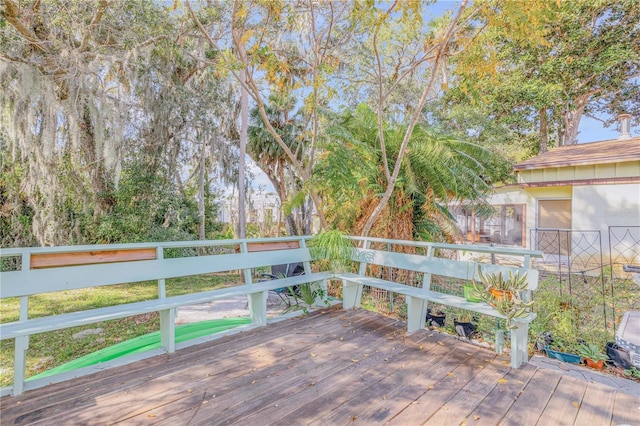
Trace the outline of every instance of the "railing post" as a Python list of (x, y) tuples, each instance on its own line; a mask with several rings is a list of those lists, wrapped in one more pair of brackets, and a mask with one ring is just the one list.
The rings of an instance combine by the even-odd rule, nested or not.
[[(309, 283), (308, 286), (318, 286), (322, 292), (321, 297), (316, 297), (314, 301), (314, 306), (318, 306), (322, 307), (328, 305), (328, 285), (327, 278), (321, 281), (319, 285), (315, 283)], [(303, 264), (305, 274), (311, 274), (312, 272), (311, 266), (309, 261), (304, 261)], [(299, 238), (298, 243), (300, 248), (305, 249), (307, 248), (305, 238)]]
[[(243, 271), (244, 283), (247, 284), (252, 284), (251, 269), (246, 268), (241, 271)], [(240, 244), (241, 253), (248, 253), (248, 248), (246, 240), (243, 240)]]
[[(161, 345), (167, 353), (173, 353), (175, 350), (175, 330), (176, 308), (159, 311), (160, 319), (160, 329)], [(166, 283), (164, 278), (158, 280), (158, 298), (162, 299), (166, 298)], [(164, 249), (161, 245), (156, 248), (156, 257), (157, 261), (162, 262), (164, 259)]]
[[(23, 394), (26, 372), (26, 360), (27, 350), (29, 346), (30, 335), (16, 337), (14, 343), (14, 369), (13, 396)], [(28, 319), (29, 296), (20, 296), (20, 309), (19, 320), (24, 321)], [(29, 252), (23, 254), (21, 260), (21, 270), (26, 273), (30, 269), (31, 257)]]
[[(158, 280), (158, 297), (161, 299), (166, 298), (166, 292), (165, 279), (163, 278)], [(160, 261), (164, 260), (164, 251), (162, 246), (160, 246), (156, 248), (156, 258), (159, 262)]]
[[(365, 275), (366, 273), (367, 262), (361, 259), (359, 267), (359, 272), (358, 270), (359, 275)], [(364, 239), (362, 243), (362, 248), (365, 250), (369, 249), (370, 245), (370, 241), (368, 239)]]
[[(312, 272), (310, 264), (310, 262), (306, 261), (302, 263), (304, 268), (305, 274), (311, 274)], [(307, 248), (306, 243), (306, 242), (302, 237), (299, 241), (299, 246), (304, 249)]]
[[(254, 293), (250, 293), (247, 295), (250, 314), (253, 323), (264, 327), (267, 323), (267, 301), (268, 291), (261, 291)], [(252, 283), (251, 269), (246, 268), (241, 271), (243, 271), (244, 281), (245, 285), (250, 286)], [(248, 254), (248, 247), (246, 239), (240, 243), (240, 251), (244, 254)]]

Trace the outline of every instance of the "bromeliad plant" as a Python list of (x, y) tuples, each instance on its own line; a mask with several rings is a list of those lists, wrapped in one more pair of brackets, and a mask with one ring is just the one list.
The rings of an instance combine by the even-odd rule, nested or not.
[(609, 359), (607, 355), (595, 344), (590, 343), (588, 344), (580, 344), (578, 347), (578, 355), (585, 359), (588, 365), (593, 368), (600, 370), (602, 370), (605, 362)]
[(474, 291), (479, 299), (493, 307), (500, 313), (506, 317), (506, 328), (511, 329), (517, 328), (514, 323), (514, 319), (526, 317), (530, 314), (533, 301), (524, 301), (521, 296), (521, 292), (526, 291), (528, 286), (525, 274), (521, 276), (517, 274), (509, 273), (509, 277), (505, 279), (501, 273), (495, 274), (483, 274), (479, 266), (478, 273), (480, 282), (472, 280)]

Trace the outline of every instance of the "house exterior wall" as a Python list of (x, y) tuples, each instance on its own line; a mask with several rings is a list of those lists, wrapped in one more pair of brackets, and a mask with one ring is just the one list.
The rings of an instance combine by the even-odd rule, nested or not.
[(601, 179), (630, 178), (640, 176), (640, 161), (624, 161), (626, 162), (595, 164), (563, 167), (555, 167), (526, 170), (522, 170), (518, 172), (518, 183), (529, 183), (552, 182), (578, 180)]
[[(497, 188), (489, 203), (493, 205), (514, 204), (525, 204), (526, 208), (525, 212), (527, 236), (527, 247), (532, 248), (530, 242), (531, 230), (538, 228), (537, 207), (538, 200), (559, 199), (572, 199), (572, 229), (579, 231), (600, 231), (603, 260), (607, 262), (609, 258), (609, 226), (640, 226), (640, 184), (616, 184), (614, 185), (585, 185), (523, 188)], [(639, 252), (637, 248), (629, 247), (629, 255), (633, 256)], [(640, 258), (635, 261), (640, 263)]]
[(577, 186), (573, 188), (573, 228), (580, 230), (591, 230), (600, 231), (603, 253), (608, 256), (609, 250), (609, 226), (640, 226), (640, 184), (622, 184), (618, 185), (599, 185)]
[(553, 187), (531, 188), (524, 189), (518, 188), (505, 188), (503, 189), (497, 188), (490, 200), (490, 204), (494, 206), (508, 204), (525, 204), (525, 211), (526, 243), (526, 247), (531, 248), (529, 243), (531, 230), (537, 228), (538, 219), (537, 216), (537, 203), (538, 199), (572, 199), (572, 186), (565, 186), (563, 187)]

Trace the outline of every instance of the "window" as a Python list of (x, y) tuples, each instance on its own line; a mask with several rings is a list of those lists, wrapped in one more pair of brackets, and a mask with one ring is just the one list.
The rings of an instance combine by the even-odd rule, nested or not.
[(552, 200), (538, 200), (538, 215), (537, 219), (538, 223), (537, 229), (560, 229), (571, 230), (571, 199), (554, 199)]
[(473, 241), (483, 243), (491, 243), (505, 245), (525, 246), (526, 242), (525, 235), (525, 204), (506, 204), (504, 205), (494, 205), (495, 213), (488, 217), (484, 217), (476, 215), (472, 211), (459, 207), (449, 209), (456, 220), (459, 229), (465, 241)]

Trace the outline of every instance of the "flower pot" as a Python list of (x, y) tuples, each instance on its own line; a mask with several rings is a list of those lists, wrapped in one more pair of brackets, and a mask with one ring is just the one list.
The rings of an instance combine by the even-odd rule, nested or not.
[(607, 342), (606, 347), (606, 354), (612, 361), (615, 366), (625, 369), (625, 370), (633, 368), (630, 357), (630, 353), (620, 346), (613, 342)]
[(466, 300), (470, 302), (475, 303), (481, 302), (481, 299), (476, 296), (475, 293), (475, 289), (473, 285), (465, 285), (464, 288), (464, 296)]
[(604, 367), (604, 361), (602, 360), (595, 362), (597, 361), (594, 361), (590, 358), (586, 358), (586, 362), (588, 366), (597, 370), (602, 370)]
[(512, 294), (510, 291), (506, 290), (502, 290), (494, 289), (492, 287), (491, 291), (492, 295), (493, 296), (495, 300), (501, 300), (505, 298), (511, 299), (512, 298)]
[(442, 312), (433, 312), (429, 309), (426, 316), (426, 322), (428, 326), (435, 326), (440, 327), (444, 326), (446, 318), (446, 314)]
[(456, 331), (461, 337), (469, 338), (473, 337), (473, 335), (477, 333), (477, 329), (476, 325), (472, 322), (466, 322), (455, 320), (454, 319), (454, 323)]
[(568, 363), (575, 364), (579, 364), (581, 360), (581, 357), (577, 355), (553, 350), (547, 347), (545, 350), (547, 354), (550, 358), (554, 358)]

